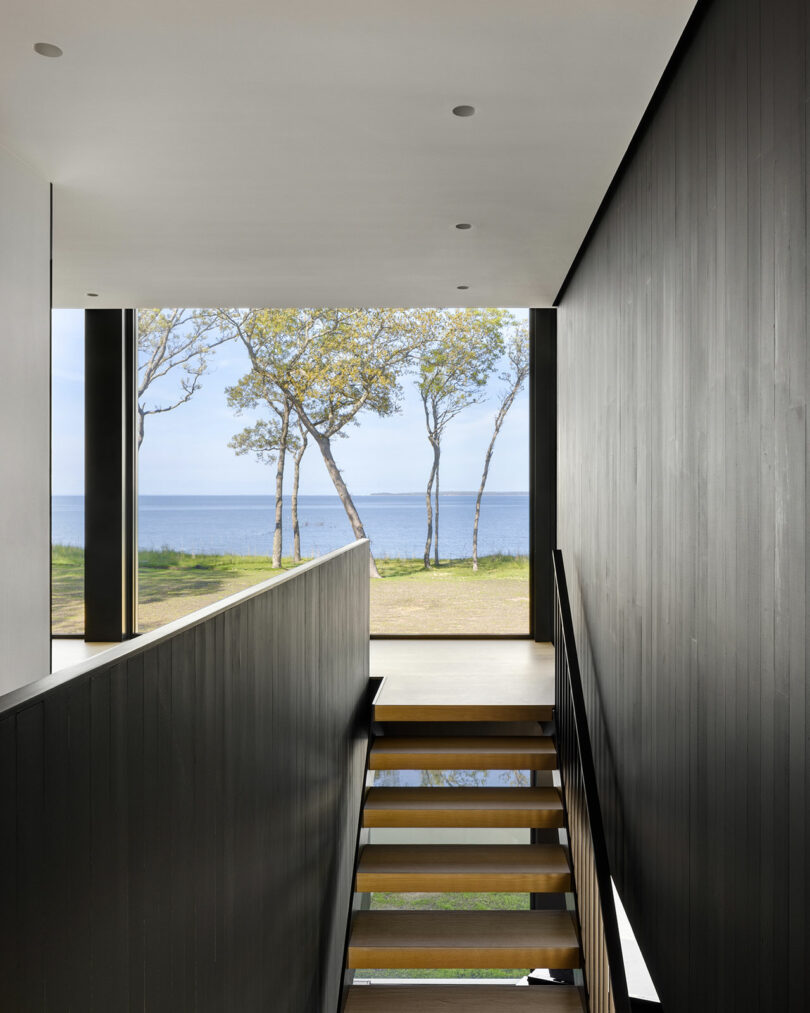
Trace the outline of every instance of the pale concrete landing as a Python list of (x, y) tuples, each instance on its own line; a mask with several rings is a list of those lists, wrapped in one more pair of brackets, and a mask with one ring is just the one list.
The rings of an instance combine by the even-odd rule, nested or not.
[(53, 638), (52, 643), (52, 659), (51, 672), (57, 672), (86, 660), (104, 651), (121, 645), (117, 643), (92, 643), (77, 639), (69, 639)]
[(547, 643), (539, 644), (529, 640), (503, 641), (373, 640), (371, 644), (371, 675), (385, 680), (376, 700), (375, 713), (378, 720), (541, 721), (549, 720), (554, 702), (554, 647)]

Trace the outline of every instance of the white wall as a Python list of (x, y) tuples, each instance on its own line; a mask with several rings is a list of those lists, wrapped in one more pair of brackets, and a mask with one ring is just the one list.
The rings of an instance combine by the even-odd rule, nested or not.
[(50, 430), (49, 253), (49, 184), (0, 147), (0, 363), (2, 367), (2, 390), (0, 394), (0, 694), (47, 674), (50, 666), (49, 487)]

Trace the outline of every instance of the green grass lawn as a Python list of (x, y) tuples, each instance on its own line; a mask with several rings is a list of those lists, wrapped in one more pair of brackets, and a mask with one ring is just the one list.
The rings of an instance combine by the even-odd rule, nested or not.
[[(376, 562), (383, 579), (371, 581), (371, 630), (376, 633), (528, 633), (528, 558), (503, 555), (481, 557), (477, 574), (472, 571), (471, 560), (442, 560), (440, 566), (425, 570), (420, 560), (379, 558)], [(272, 568), (270, 557), (248, 556), (193, 555), (168, 549), (139, 553), (139, 629), (150, 630), (294, 567), (293, 559), (283, 559), (281, 570)], [(82, 633), (83, 627), (84, 550), (75, 547), (53, 545), (53, 631), (59, 633)]]
[[(274, 569), (268, 557), (248, 556), (193, 555), (165, 549), (158, 551), (143, 551), (139, 553), (139, 624), (141, 631), (148, 631), (271, 577), (294, 566), (291, 559), (282, 560), (282, 570)], [(52, 591), (54, 632), (73, 633), (83, 630), (84, 551), (78, 548), (54, 545), (52, 550), (53, 578)]]
[(212, 591), (220, 591), (233, 580), (249, 578), (252, 583), (258, 583), (295, 566), (292, 559), (282, 559), (281, 569), (273, 569), (270, 557), (249, 556), (192, 555), (168, 549), (157, 551), (139, 551), (139, 600), (143, 603), (159, 602), (171, 597), (195, 595)]
[(479, 557), (479, 571), (473, 571), (471, 557), (460, 559), (441, 559), (438, 568), (432, 565), (430, 569), (425, 569), (421, 559), (376, 557), (376, 561), (379, 572), (384, 579), (403, 578), (421, 581), (430, 581), (445, 579), (456, 581), (461, 580), (474, 582), (490, 579), (505, 579), (516, 578), (528, 580), (528, 557), (497, 554), (489, 556)]
[(371, 632), (378, 634), (529, 634), (529, 565), (527, 556), (493, 555), (479, 558), (479, 571), (473, 572), (471, 559), (442, 560), (439, 566), (426, 570), (419, 559), (377, 559), (377, 566), (384, 579), (371, 582)]
[(526, 893), (487, 892), (483, 893), (456, 892), (448, 893), (394, 893), (376, 892), (372, 894), (371, 910), (528, 910), (530, 906), (530, 895)]

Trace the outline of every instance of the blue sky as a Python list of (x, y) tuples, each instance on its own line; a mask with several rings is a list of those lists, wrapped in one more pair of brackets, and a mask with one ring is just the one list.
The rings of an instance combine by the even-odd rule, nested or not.
[[(248, 416), (236, 417), (225, 401), (224, 390), (249, 369), (245, 351), (233, 342), (217, 349), (195, 398), (170, 413), (147, 418), (145, 439), (140, 453), (139, 488), (141, 495), (271, 494), (274, 486), (274, 470), (250, 456), (239, 457), (226, 445), (233, 435), (254, 419)], [(431, 464), (421, 405), (411, 378), (405, 377), (402, 413), (386, 419), (361, 414), (360, 425), (349, 429), (347, 438), (334, 440), (334, 453), (352, 494), (423, 491)], [(53, 492), (57, 495), (78, 495), (83, 493), (83, 310), (55, 310), (53, 316)], [(490, 438), (500, 383), (494, 378), (487, 389), (488, 401), (465, 410), (449, 425), (443, 445), (441, 482), (442, 490), (473, 490), (478, 488), (485, 450)], [(525, 388), (512, 408), (499, 436), (487, 484), (487, 491), (526, 491), (528, 487), (528, 394)], [(310, 446), (302, 465), (301, 494), (331, 494), (335, 493), (316, 446)], [(169, 400), (179, 390), (179, 380), (169, 376), (162, 391), (154, 390), (154, 400)], [(517, 318), (526, 318), (527, 310), (511, 310)], [(287, 476), (287, 492), (291, 481), (291, 467)]]

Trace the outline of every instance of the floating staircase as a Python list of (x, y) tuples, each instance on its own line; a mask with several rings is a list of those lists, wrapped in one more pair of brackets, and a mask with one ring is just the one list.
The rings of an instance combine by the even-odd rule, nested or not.
[[(367, 844), (360, 852), (354, 889), (361, 893), (514, 892), (564, 894), (572, 890), (568, 853), (562, 845), (549, 840), (564, 823), (563, 803), (557, 787), (370, 787), (366, 791), (362, 820), (364, 828), (530, 828), (545, 832), (546, 843), (520, 844)], [(353, 917), (347, 951), (349, 968), (433, 969), (438, 968), (476, 969), (549, 968), (560, 971), (582, 967), (578, 925), (561, 898), (556, 908), (532, 910), (461, 910), (357, 911)], [(395, 715), (375, 708), (375, 720), (387, 722), (370, 750), (370, 770), (518, 770), (549, 771), (557, 767), (554, 740), (542, 735), (525, 735), (526, 721), (546, 720), (548, 716), (509, 707), (496, 714), (459, 706), (437, 707), (434, 703), (422, 713), (415, 706)], [(585, 1009), (579, 988), (564, 984), (411, 984), (404, 981), (392, 984), (353, 984), (349, 990), (344, 1013), (485, 1013), (581, 1013)], [(493, 735), (466, 735), (464, 722), (480, 722), (484, 717), (494, 728)], [(428, 722), (429, 735), (412, 735), (413, 722)]]

